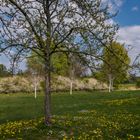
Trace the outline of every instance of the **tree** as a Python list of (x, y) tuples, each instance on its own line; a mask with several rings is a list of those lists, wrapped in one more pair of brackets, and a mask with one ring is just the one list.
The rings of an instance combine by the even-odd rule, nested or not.
[(5, 65), (1, 64), (0, 65), (0, 77), (4, 77), (10, 74), (7, 69)]
[(39, 77), (42, 76), (43, 76), (44, 71), (44, 67), (42, 59), (36, 56), (37, 55), (33, 52), (32, 52), (30, 57), (26, 58), (26, 66), (27, 68), (26, 73), (28, 76), (29, 77), (30, 77), (32, 82), (34, 86), (34, 96), (36, 100), (37, 94), (37, 88), (40, 82)]
[[(70, 94), (72, 94), (73, 79), (75, 77), (78, 78), (84, 75), (87, 69), (87, 66), (81, 60), (78, 59), (78, 57), (76, 55), (65, 54), (61, 52), (60, 53), (54, 54), (52, 55), (52, 66), (53, 66), (53, 72), (52, 73), (56, 75), (66, 76), (70, 78), (71, 81), (71, 83), (70, 83)], [(40, 75), (40, 76), (44, 74), (44, 65), (43, 65), (42, 59), (38, 56), (35, 55), (32, 53), (31, 56), (27, 58), (27, 72), (29, 72), (29, 74), (37, 73), (36, 74), (34, 74), (34, 85), (38, 85), (36, 84), (36, 78), (35, 78), (37, 75)], [(35, 86), (35, 89), (36, 89), (36, 86)], [(36, 93), (36, 90), (35, 90), (35, 93)]]
[(75, 78), (78, 78), (84, 76), (84, 74), (85, 74), (87, 70), (87, 66), (86, 63), (83, 62), (87, 61), (86, 58), (81, 58), (80, 56), (80, 59), (74, 54), (69, 53), (68, 56), (68, 63), (69, 67), (68, 71), (68, 75), (70, 79), (70, 95), (72, 95), (73, 89), (73, 82)]
[(67, 55), (63, 53), (59, 52), (61, 53), (59, 53), (52, 55), (52, 61), (53, 69), (53, 73), (57, 75), (67, 76), (68, 75), (68, 71), (69, 67), (68, 64)]
[(132, 76), (134, 79), (138, 76), (136, 75), (139, 75), (140, 71), (140, 54), (138, 54), (135, 58), (132, 65), (133, 68), (131, 74), (132, 72)]
[(97, 74), (98, 78), (99, 78), (107, 82), (108, 80), (109, 88), (109, 93), (112, 89), (113, 91), (113, 86), (122, 82), (128, 77), (128, 72), (130, 61), (130, 57), (129, 59), (128, 53), (125, 48), (124, 45), (116, 42), (114, 42), (107, 47), (109, 48), (105, 48), (104, 51), (103, 56), (104, 62), (101, 67), (101, 71)]
[[(67, 54), (65, 54), (61, 52), (57, 53), (56, 53), (52, 55), (52, 73), (56, 74), (54, 75), (69, 76), (71, 67), (72, 64), (73, 66), (74, 76), (78, 78), (84, 75), (85, 71), (86, 71), (87, 65), (84, 64), (83, 61), (80, 60), (76, 55), (72, 55), (70, 56)], [(44, 65), (41, 57), (40, 57), (33, 53), (31, 53), (31, 55), (26, 59), (27, 61), (26, 60), (27, 68), (27, 72), (32, 73), (37, 73), (39, 75), (43, 75), (44, 73)]]
[(36, 73), (36, 74), (41, 76), (42, 74), (43, 76), (44, 71), (44, 67), (42, 58), (38, 57), (35, 53), (32, 52), (30, 56), (26, 58), (26, 62), (27, 72), (30, 74)]
[(45, 94), (45, 124), (50, 126), (51, 118), (51, 72), (53, 68), (51, 58), (54, 53), (69, 53), (76, 54), (80, 58), (85, 57), (96, 58), (100, 59), (99, 51), (101, 44), (108, 44), (112, 40), (114, 35), (117, 28), (113, 25), (108, 22), (112, 15), (109, 14), (108, 6), (104, 6), (101, 2), (101, 0), (81, 0), (83, 1), (75, 0), (19, 0), (4, 0), (0, 2), (0, 26), (1, 30), (0, 35), (0, 52), (10, 53), (10, 52), (14, 53), (14, 60), (17, 60), (21, 54), (27, 54), (32, 51), (42, 58), (44, 64)]
[[(68, 76), (68, 68), (69, 70), (68, 62), (66, 54), (60, 52), (58, 53), (53, 54), (51, 59), (52, 65), (52, 73), (56, 75)], [(44, 74), (44, 64), (41, 57), (38, 56), (32, 53), (30, 57), (27, 58), (27, 72), (32, 73), (36, 73), (41, 76), (45, 75)]]

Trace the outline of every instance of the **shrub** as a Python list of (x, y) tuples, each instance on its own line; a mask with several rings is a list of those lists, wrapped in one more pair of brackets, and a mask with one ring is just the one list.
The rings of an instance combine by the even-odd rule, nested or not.
[(45, 82), (43, 81), (40, 82), (40, 88), (41, 86), (42, 90), (45, 90)]
[(140, 88), (140, 81), (139, 79), (136, 83), (136, 87), (139, 88)]

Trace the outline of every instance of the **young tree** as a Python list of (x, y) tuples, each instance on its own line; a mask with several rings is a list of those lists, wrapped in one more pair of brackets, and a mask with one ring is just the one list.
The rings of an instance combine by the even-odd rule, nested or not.
[(39, 56), (43, 59), (45, 76), (44, 75), (45, 83), (45, 124), (50, 126), (51, 118), (51, 78), (52, 64), (51, 59), (53, 54), (59, 52), (66, 53), (70, 52), (80, 57), (83, 55), (89, 58), (88, 56), (93, 57), (97, 57), (99, 60), (100, 56), (98, 54), (101, 44), (108, 44), (112, 40), (115, 33), (116, 27), (108, 22), (112, 16), (109, 12), (108, 7), (102, 4), (101, 0), (45, 0), (2, 0), (0, 3), (0, 26), (1, 30), (0, 35), (0, 52), (6, 51), (8, 53), (13, 52), (16, 60), (20, 54), (25, 54), (31, 51), (35, 52)]
[(125, 48), (124, 45), (116, 42), (111, 43), (108, 47), (104, 49), (103, 58), (107, 63), (104, 62), (101, 67), (101, 71), (99, 75), (103, 77), (99, 77), (105, 80), (103, 81), (108, 81), (109, 87), (109, 92), (114, 89), (113, 88), (114, 84), (117, 84), (122, 82), (126, 79), (128, 75), (128, 71), (130, 62), (130, 57), (129, 59), (128, 53)]
[(132, 70), (132, 77), (135, 78), (138, 74), (139, 76), (140, 70), (140, 54), (138, 54), (135, 58), (132, 65), (133, 69)]
[[(70, 83), (70, 94), (72, 94), (73, 81), (75, 77), (78, 78), (84, 75), (87, 69), (87, 66), (75, 55), (71, 54), (65, 54), (61, 52), (52, 55), (52, 59), (51, 60), (53, 68), (52, 74), (58, 75), (65, 76), (69, 77), (71, 82)], [(44, 75), (44, 65), (42, 60), (43, 59), (38, 56), (36, 56), (33, 52), (30, 57), (27, 58), (27, 72), (30, 74), (37, 73), (35, 74), (34, 75), (34, 85), (36, 85), (36, 80), (35, 76), (39, 75), (42, 76)], [(36, 86), (35, 87), (36, 90)]]
[(57, 53), (53, 55), (52, 54), (52, 59), (53, 73), (57, 75), (67, 76), (68, 74), (69, 65), (68, 64), (67, 55), (61, 52), (60, 52), (58, 53)]
[(10, 73), (10, 71), (9, 73), (5, 65), (1, 64), (0, 65), (0, 77), (5, 77), (11, 74)]

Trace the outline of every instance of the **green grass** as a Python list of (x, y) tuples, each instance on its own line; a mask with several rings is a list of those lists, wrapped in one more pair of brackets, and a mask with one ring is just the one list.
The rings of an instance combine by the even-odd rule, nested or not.
[(119, 84), (118, 88), (128, 89), (132, 87), (135, 88), (136, 88), (136, 83), (131, 83), (133, 84)]
[(42, 116), (43, 118), (43, 110), (44, 98), (42, 93), (38, 95), (37, 99), (34, 99), (33, 94), (14, 94), (0, 95), (0, 139), (15, 138), (21, 138), (27, 140), (33, 140), (70, 139), (90, 139), (88, 140), (95, 139), (107, 139), (105, 140), (114, 139), (140, 139), (140, 91), (126, 91), (124, 92), (115, 92), (111, 93), (101, 92), (74, 92), (73, 96), (68, 93), (60, 93), (52, 94), (52, 102), (53, 126), (49, 127), (44, 126)]

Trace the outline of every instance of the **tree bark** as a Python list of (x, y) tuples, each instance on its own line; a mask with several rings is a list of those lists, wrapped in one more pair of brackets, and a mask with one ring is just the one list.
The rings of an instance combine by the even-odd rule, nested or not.
[(109, 94), (111, 91), (112, 86), (111, 88), (112, 85), (111, 78), (111, 74), (109, 74)]
[(112, 91), (115, 89), (113, 88), (114, 80), (112, 76), (111, 83), (111, 91)]
[(52, 32), (51, 28), (50, 7), (50, 0), (46, 0), (45, 2), (44, 0), (44, 7), (47, 20), (47, 37), (45, 49), (45, 124), (48, 126), (52, 125), (51, 124), (51, 58), (50, 54), (51, 40), (51, 30)]
[(51, 124), (51, 80), (50, 82), (51, 79), (50, 70), (46, 70), (45, 77), (45, 124), (48, 126), (52, 125)]
[(70, 95), (72, 95), (73, 89), (73, 80), (71, 78), (70, 87)]
[(113, 92), (113, 86), (114, 80), (112, 76), (112, 74), (110, 74), (108, 75), (109, 81), (109, 94), (112, 90)]
[(34, 94), (36, 100), (37, 94), (37, 79), (35, 74), (34, 77)]
[(35, 100), (37, 96), (37, 86), (35, 82)]

